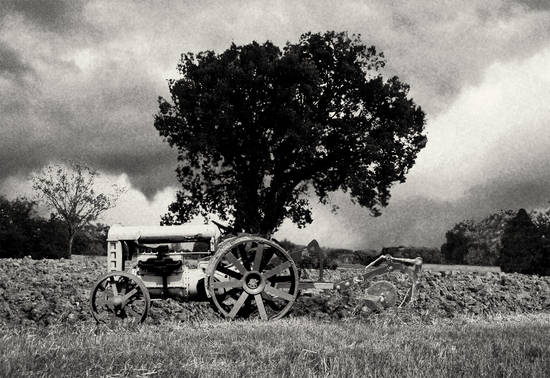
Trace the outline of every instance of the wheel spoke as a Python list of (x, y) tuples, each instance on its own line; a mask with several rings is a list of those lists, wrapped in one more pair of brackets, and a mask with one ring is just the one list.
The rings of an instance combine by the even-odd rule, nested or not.
[(273, 311), (278, 312), (286, 305), (288, 301), (285, 301), (287, 300), (276, 297), (274, 297), (268, 294), (264, 291), (262, 294), (262, 297), (264, 301), (264, 304), (268, 305)]
[(125, 306), (129, 299), (134, 296), (134, 295), (138, 293), (138, 289), (136, 287), (129, 292), (123, 296), (122, 301), (122, 305)]
[(243, 275), (238, 272), (235, 271), (230, 269), (227, 267), (220, 264), (219, 264), (216, 270), (231, 277), (239, 280), (241, 279)]
[(236, 295), (239, 291), (238, 288), (230, 288), (223, 291), (225, 292), (220, 293), (216, 293), (216, 297), (220, 303), (222, 303), (229, 299), (236, 301)]
[(244, 291), (243, 291), (235, 304), (229, 314), (230, 319), (231, 318), (234, 318), (243, 305), (247, 298), (248, 298), (249, 294)]
[(117, 283), (114, 277), (115, 276), (111, 276), (110, 278), (111, 286), (113, 293), (116, 296), (118, 296), (118, 292)]
[(275, 253), (274, 249), (273, 248), (269, 248), (269, 249), (265, 251), (263, 260), (261, 265), (258, 270), (259, 271), (260, 271), (269, 264), (270, 261), (273, 257)]
[(238, 269), (240, 273), (244, 275), (245, 273), (246, 275), (247, 271), (240, 261), (230, 252), (229, 251), (226, 255), (226, 259)]
[(283, 275), (279, 276), (273, 276), (269, 278), (269, 281), (273, 283), (284, 282), (288, 282), (293, 280), (293, 276), (289, 275)]
[(283, 263), (274, 268), (267, 272), (263, 274), (264, 278), (267, 279), (280, 273), (291, 266), (291, 262), (289, 261), (287, 261)]
[(237, 248), (243, 265), (247, 271), (251, 270), (250, 263), (248, 256), (248, 254), (244, 244), (240, 244)]
[(265, 292), (270, 295), (284, 299), (288, 301), (293, 301), (295, 297), (288, 293), (269, 285), (268, 284), (265, 288)]
[(264, 245), (260, 243), (258, 243), (255, 254), (253, 269), (257, 271), (260, 271), (260, 266), (262, 261), (264, 248)]
[(127, 277), (121, 276), (119, 279), (119, 295), (124, 296), (127, 292), (129, 288), (129, 283)]
[(217, 281), (213, 282), (213, 288), (217, 289), (222, 288), (236, 288), (242, 286), (242, 281), (240, 280), (231, 280), (227, 281)]
[(268, 316), (264, 306), (263, 300), (261, 294), (256, 294), (254, 297), (257, 305), (260, 316), (262, 320), (268, 320)]

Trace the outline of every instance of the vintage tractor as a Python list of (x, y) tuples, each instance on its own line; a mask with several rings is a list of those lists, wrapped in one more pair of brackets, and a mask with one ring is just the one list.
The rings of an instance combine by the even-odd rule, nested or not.
[(100, 277), (91, 291), (90, 306), (93, 317), (99, 322), (117, 322), (140, 323), (146, 319), (151, 303), (151, 298), (177, 298), (183, 300), (210, 300), (217, 311), (227, 318), (256, 317), (265, 320), (279, 319), (289, 312), (300, 292), (331, 289), (342, 290), (360, 281), (369, 280), (375, 276), (397, 270), (409, 274), (412, 284), (402, 301), (397, 301), (397, 290), (392, 283), (385, 281), (374, 282), (366, 291), (363, 297), (369, 307), (378, 309), (403, 304), (413, 299), (414, 291), (422, 265), (421, 259), (404, 259), (382, 256), (365, 268), (365, 272), (348, 280), (336, 283), (300, 281), (300, 274), (291, 255), (275, 240), (249, 234), (236, 234), (226, 227), (215, 222), (211, 225), (151, 226), (135, 227), (112, 226), (109, 230), (107, 244), (107, 273)]

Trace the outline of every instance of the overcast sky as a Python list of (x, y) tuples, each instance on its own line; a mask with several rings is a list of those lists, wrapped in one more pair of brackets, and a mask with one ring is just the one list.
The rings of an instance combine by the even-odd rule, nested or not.
[(346, 31), (361, 34), (363, 41), (383, 51), (388, 61), (387, 74), (395, 74), (411, 85), (411, 95), (427, 112), (428, 146), (422, 151), (405, 184), (394, 187), (392, 199), (380, 218), (370, 218), (368, 210), (353, 206), (344, 193), (333, 193), (332, 202), (341, 208), (336, 215), (313, 199), (314, 223), (301, 231), (286, 222), (276, 236), (304, 243), (316, 237), (322, 245), (355, 248), (375, 248), (398, 244), (440, 246), (446, 230), (462, 219), (480, 217), (500, 209), (547, 207), (550, 193), (550, 1), (507, 0), (435, 1), (221, 1), (93, 1), (1, 0), (0, 5), (0, 193), (12, 198), (29, 193), (28, 175), (51, 161), (83, 160), (102, 171), (104, 186), (115, 181), (130, 188), (117, 207), (103, 218), (106, 223), (156, 224), (177, 191), (175, 155), (152, 126), (158, 95), (168, 96), (166, 79), (178, 77), (175, 69), (181, 52), (209, 50), (222, 51), (233, 42), (240, 44), (270, 40), (279, 45), (296, 40), (302, 32)]

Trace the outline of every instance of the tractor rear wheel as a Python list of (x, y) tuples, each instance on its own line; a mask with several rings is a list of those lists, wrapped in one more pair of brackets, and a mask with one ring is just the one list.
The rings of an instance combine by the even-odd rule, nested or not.
[(255, 236), (241, 236), (229, 239), (222, 243), (210, 262), (206, 274), (206, 284), (207, 290), (215, 307), (224, 317), (232, 319), (238, 317), (268, 320), (279, 319), (288, 313), (295, 301), (298, 294), (299, 275), (295, 263), (287, 252), (274, 241)]
[(140, 278), (130, 273), (119, 271), (114, 271), (101, 276), (96, 283), (91, 293), (90, 302), (90, 306), (91, 312), (94, 318), (98, 323), (117, 324), (129, 325), (142, 323), (147, 316), (150, 306), (151, 300), (147, 289)]

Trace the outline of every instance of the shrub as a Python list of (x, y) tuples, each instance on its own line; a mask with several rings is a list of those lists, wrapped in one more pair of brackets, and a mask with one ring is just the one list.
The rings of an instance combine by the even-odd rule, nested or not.
[(507, 224), (502, 237), (502, 248), (499, 261), (501, 268), (504, 272), (514, 272), (530, 274), (548, 274), (548, 267), (545, 266), (545, 251), (543, 247), (543, 241), (541, 233), (524, 209), (520, 209), (515, 217), (510, 220)]
[(478, 222), (472, 220), (468, 220), (457, 223), (453, 228), (446, 233), (446, 242), (441, 247), (441, 252), (446, 263), (457, 264), (482, 265), (497, 265), (499, 261), (499, 257), (502, 246), (501, 238), (508, 220), (515, 215), (515, 211), (507, 210), (492, 214)]

